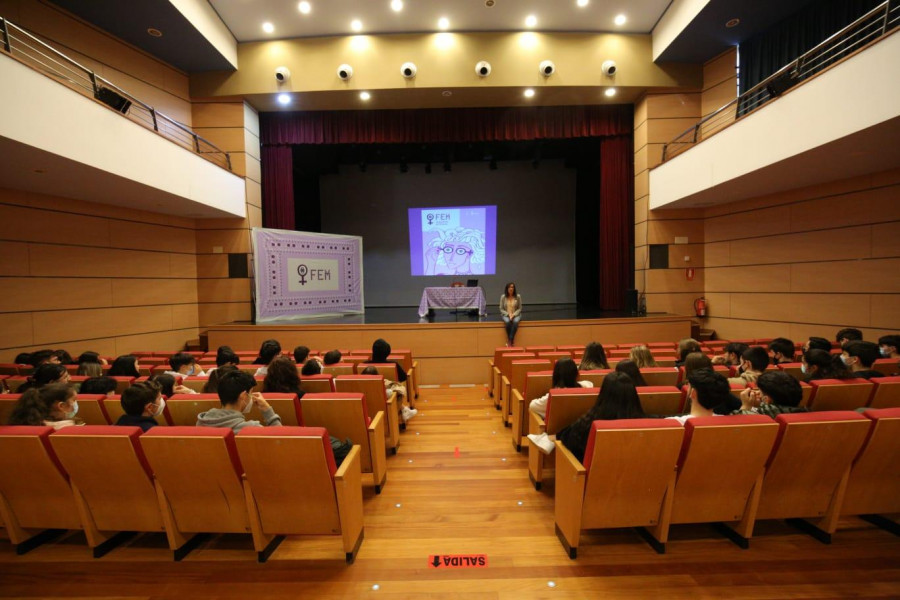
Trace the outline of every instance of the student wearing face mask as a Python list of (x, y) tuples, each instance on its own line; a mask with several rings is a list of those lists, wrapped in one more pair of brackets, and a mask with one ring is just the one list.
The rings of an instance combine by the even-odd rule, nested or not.
[(753, 346), (744, 351), (741, 357), (741, 372), (739, 376), (727, 379), (729, 384), (737, 384), (746, 387), (750, 383), (755, 382), (760, 375), (765, 371), (769, 363), (769, 357), (766, 349), (760, 346)]
[(125, 414), (118, 419), (115, 425), (120, 426), (138, 426), (145, 432), (158, 424), (155, 417), (161, 417), (166, 405), (159, 386), (152, 381), (135, 383), (123, 391), (120, 402)]
[(879, 338), (878, 343), (881, 358), (887, 358), (900, 359), (900, 335), (887, 335)]
[(9, 419), (8, 425), (50, 426), (57, 430), (63, 427), (83, 424), (76, 417), (78, 409), (75, 387), (62, 383), (51, 383), (38, 388), (31, 388), (22, 395), (14, 407)]
[(840, 358), (844, 364), (851, 372), (854, 378), (862, 378), (866, 379), (884, 377), (884, 373), (872, 369), (872, 364), (880, 357), (879, 346), (873, 342), (859, 341), (851, 341), (844, 344)]
[[(260, 393), (250, 392), (256, 385), (256, 379), (250, 374), (240, 371), (226, 373), (219, 381), (217, 392), (222, 406), (199, 414), (197, 420), (196, 426), (219, 427), (227, 427), (233, 429), (236, 433), (245, 427), (274, 426), (282, 425), (281, 419)], [(263, 423), (253, 420), (245, 420), (245, 414), (249, 413), (254, 403), (262, 413)]]
[(177, 379), (192, 376), (204, 376), (206, 375), (196, 364), (193, 356), (184, 352), (180, 352), (169, 358), (170, 370), (164, 373), (171, 375)]

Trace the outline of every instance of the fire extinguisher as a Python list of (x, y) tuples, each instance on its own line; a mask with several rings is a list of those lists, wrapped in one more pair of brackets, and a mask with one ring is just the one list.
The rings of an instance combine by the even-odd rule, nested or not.
[(707, 302), (704, 297), (700, 297), (694, 301), (693, 305), (695, 310), (696, 317), (706, 317), (707, 313)]

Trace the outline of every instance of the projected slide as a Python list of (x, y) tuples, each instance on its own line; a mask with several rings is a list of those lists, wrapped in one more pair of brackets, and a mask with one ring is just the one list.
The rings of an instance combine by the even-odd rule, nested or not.
[(408, 209), (411, 271), (412, 276), (496, 274), (496, 206), (466, 206), (462, 207), (414, 208)]

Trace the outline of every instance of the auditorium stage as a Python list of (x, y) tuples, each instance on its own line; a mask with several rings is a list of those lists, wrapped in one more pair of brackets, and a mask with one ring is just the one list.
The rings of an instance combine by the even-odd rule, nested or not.
[[(505, 345), (505, 334), (497, 308), (489, 306), (487, 317), (470, 316), (466, 311), (454, 314), (439, 309), (433, 319), (419, 319), (416, 307), (368, 308), (365, 315), (303, 319), (265, 323), (237, 322), (208, 326), (208, 342), (210, 349), (226, 344), (237, 350), (257, 349), (264, 339), (276, 338), (287, 352), (297, 345), (305, 345), (315, 350), (370, 348), (375, 338), (384, 338), (395, 348), (410, 349), (419, 366), (419, 384), (445, 384), (488, 383), (487, 359), (492, 357), (496, 347)], [(567, 304), (526, 306), (516, 339), (516, 345), (581, 345), (593, 341), (609, 344), (636, 342), (673, 341), (690, 336), (692, 317), (659, 313), (636, 317)]]

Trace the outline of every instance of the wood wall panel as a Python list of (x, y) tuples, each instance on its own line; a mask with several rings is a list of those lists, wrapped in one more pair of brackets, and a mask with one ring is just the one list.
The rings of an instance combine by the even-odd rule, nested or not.
[(652, 220), (648, 222), (648, 242), (651, 244), (674, 244), (675, 237), (688, 237), (688, 243), (698, 243), (703, 240), (704, 232), (704, 223), (702, 219), (688, 220), (680, 219), (678, 220)]
[(870, 297), (870, 326), (877, 328), (891, 330), (897, 333), (900, 329), (900, 294), (872, 294)]
[(115, 356), (143, 350), (170, 352), (174, 353), (182, 349), (184, 345), (184, 340), (192, 339), (197, 336), (196, 328), (184, 328), (186, 329), (121, 336), (114, 339), (115, 345)]
[(125, 334), (135, 334), (145, 332), (157, 332), (172, 329), (172, 312), (170, 306), (141, 306), (143, 307), (72, 310), (62, 310), (33, 313), (34, 344), (52, 345), (61, 342), (90, 339), (115, 337)]
[(700, 93), (668, 93), (666, 94), (650, 94), (646, 97), (647, 101), (647, 113), (648, 117), (653, 119), (668, 118), (687, 118), (694, 119), (698, 114), (700, 107)]
[(204, 328), (210, 325), (234, 322), (235, 321), (249, 321), (252, 317), (251, 307), (249, 302), (236, 302), (234, 303), (202, 303), (198, 305), (198, 316), (200, 327)]
[(244, 128), (244, 105), (240, 102), (228, 103), (218, 102), (210, 103), (196, 102), (192, 105), (193, 121), (195, 127), (233, 127)]
[(693, 281), (687, 281), (684, 269), (679, 268), (677, 269), (656, 269), (647, 271), (647, 289), (654, 292), (658, 290), (668, 293), (690, 292), (698, 296), (703, 294), (704, 290), (704, 276), (703, 269), (696, 269)]
[(109, 279), (95, 278), (61, 278), (9, 278), (3, 280), (3, 292), (0, 296), (0, 313), (8, 313), (55, 310), (64, 305), (69, 308), (87, 308), (108, 307), (113, 305), (111, 285)]
[(729, 49), (705, 63), (703, 67), (703, 87), (704, 91), (709, 89), (726, 80), (736, 78), (736, 48), (729, 48)]
[(790, 232), (791, 207), (785, 206), (780, 206), (762, 210), (710, 218), (706, 219), (705, 226), (706, 242), (710, 242), (758, 237), (786, 233)]
[(192, 229), (124, 221), (118, 221), (110, 230), (110, 245), (114, 247), (167, 252), (192, 255), (196, 253), (195, 231)]
[(802, 292), (815, 292), (858, 293), (862, 291), (881, 293), (900, 293), (900, 279), (897, 275), (900, 271), (900, 258), (893, 258), (825, 263), (807, 263), (791, 265), (791, 291)]
[[(24, 313), (12, 313), (0, 314), (0, 339), (6, 340), (5, 344), (13, 344), (23, 346), (29, 346), (35, 343), (34, 340), (32, 314), (28, 312)], [(11, 362), (17, 352), (3, 354), (3, 362)]]
[(841, 194), (825, 196), (797, 203), (792, 205), (790, 220), (794, 231), (805, 231), (832, 228), (836, 226), (849, 226), (900, 221), (900, 204), (897, 200), (900, 195), (900, 184), (871, 189), (865, 189)]
[(200, 302), (250, 302), (250, 291), (251, 283), (249, 278), (237, 278), (229, 279), (198, 279), (196, 287), (198, 298)]
[(249, 180), (245, 180), (246, 196), (248, 205), (252, 205), (256, 207), (262, 207), (261, 190), (261, 186), (259, 182)]
[(648, 125), (646, 121), (636, 126), (634, 132), (634, 148), (638, 149), (644, 146), (648, 143)]
[(647, 122), (648, 129), (647, 134), (647, 142), (664, 144), (671, 141), (686, 130), (692, 127), (696, 124), (698, 119), (696, 117), (680, 118), (655, 118), (651, 117)]
[[(677, 268), (681, 269), (690, 268), (700, 268), (705, 266), (705, 251), (704, 244), (699, 243), (695, 244), (670, 244), (668, 248), (668, 254), (669, 268)], [(686, 256), (690, 258), (689, 262), (684, 260)]]
[(704, 244), (704, 258), (705, 266), (709, 267), (726, 266), (730, 265), (730, 242), (720, 242), (718, 243), (708, 243)]
[(793, 234), (758, 237), (730, 242), (730, 265), (782, 263), (786, 261), (795, 262), (822, 262), (832, 260), (863, 259), (871, 257), (871, 228), (867, 226)]
[(693, 314), (693, 304), (694, 300), (702, 295), (701, 293), (691, 292), (665, 292), (663, 293), (648, 293), (646, 296), (647, 310), (651, 313), (659, 313), (659, 312), (682, 315), (689, 315)]
[(136, 306), (172, 304), (196, 304), (198, 300), (197, 282), (193, 279), (111, 279), (112, 289), (112, 300), (109, 306)]
[(0, 276), (8, 276), (27, 275), (29, 271), (29, 261), (28, 244), (4, 241), (0, 241)]
[(705, 290), (711, 292), (791, 292), (791, 267), (787, 264), (779, 265), (705, 268)]
[(247, 230), (197, 230), (197, 246), (198, 254), (219, 253), (250, 253), (250, 242)]
[[(703, 92), (701, 108), (703, 116), (707, 116), (724, 106), (735, 99), (737, 91), (735, 78), (726, 80)], [(723, 120), (730, 122), (734, 120), (733, 118), (734, 112), (730, 113), (733, 117), (730, 119), (723, 119), (722, 115), (727, 114), (723, 112), (716, 116), (714, 120), (717, 123)]]
[(196, 258), (197, 264), (197, 270), (198, 278), (223, 278), (228, 277), (228, 254), (198, 254)]
[(108, 246), (110, 237), (109, 222), (105, 219), (75, 214), (28, 208), (2, 204), (3, 220), (0, 224), (0, 234), (5, 239), (11, 241), (29, 241), (45, 243), (90, 246)]

